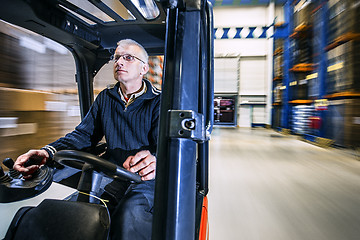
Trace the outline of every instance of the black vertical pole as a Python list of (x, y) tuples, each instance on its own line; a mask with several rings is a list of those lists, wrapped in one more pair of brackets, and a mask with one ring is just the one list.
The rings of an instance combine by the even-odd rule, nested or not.
[(80, 51), (73, 51), (72, 53), (74, 57), (76, 65), (77, 72), (76, 73), (76, 80), (78, 88), (79, 101), (80, 107), (81, 119), (83, 119), (89, 110), (94, 100), (93, 87), (93, 76), (90, 69), (88, 67), (87, 60)]
[(177, 8), (168, 10), (165, 62), (165, 70), (162, 93), (160, 119), (159, 140), (157, 155), (157, 161), (156, 184), (152, 239), (161, 240), (165, 239), (170, 240), (189, 240), (194, 239), (195, 233), (196, 159), (197, 151), (197, 144), (192, 138), (171, 137), (169, 133), (171, 125), (169, 111), (176, 110), (190, 110), (198, 112), (199, 84), (199, 54), (200, 42), (199, 38), (200, 30), (200, 11), (196, 10), (188, 11), (182, 11)]
[(209, 149), (208, 143), (212, 129), (214, 116), (213, 104), (214, 98), (213, 58), (213, 24), (212, 7), (210, 3), (207, 3), (201, 11), (201, 34), (200, 43), (201, 55), (200, 75), (201, 81), (199, 89), (199, 112), (205, 115), (206, 140), (198, 143), (198, 156), (197, 179), (199, 186), (199, 191), (205, 196), (208, 192), (208, 171)]

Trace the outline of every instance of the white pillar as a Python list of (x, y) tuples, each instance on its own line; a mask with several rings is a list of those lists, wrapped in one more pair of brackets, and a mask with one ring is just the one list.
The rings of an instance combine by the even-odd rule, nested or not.
[[(272, 95), (273, 75), (273, 49), (274, 39), (272, 36), (274, 32), (274, 28), (273, 26), (267, 31), (267, 35), (269, 39), (268, 44), (267, 63), (268, 61), (268, 86), (266, 102), (266, 124), (271, 124), (271, 120), (272, 100)], [(270, 25), (274, 22), (275, 16), (275, 4), (274, 0), (271, 0), (268, 7), (268, 26)]]

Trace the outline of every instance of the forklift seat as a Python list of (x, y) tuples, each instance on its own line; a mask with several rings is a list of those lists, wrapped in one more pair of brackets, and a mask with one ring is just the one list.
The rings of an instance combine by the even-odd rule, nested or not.
[(56, 240), (82, 239), (93, 240), (97, 240), (108, 239), (110, 227), (110, 218), (107, 209), (101, 205), (79, 202), (65, 201), (59, 200), (46, 199), (36, 207), (24, 207), (19, 210), (14, 217), (11, 223), (4, 240), (20, 240), (24, 239), (31, 240), (47, 239)]

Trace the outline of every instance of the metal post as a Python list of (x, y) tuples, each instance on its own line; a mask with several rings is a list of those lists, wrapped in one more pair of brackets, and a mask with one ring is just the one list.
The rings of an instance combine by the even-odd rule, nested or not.
[(94, 99), (93, 90), (93, 76), (86, 63), (86, 59), (83, 56), (81, 52), (73, 51), (73, 55), (75, 60), (77, 72), (76, 73), (76, 80), (78, 88), (79, 100), (81, 116), (81, 119), (83, 119), (89, 110), (92, 104)]
[[(328, 36), (327, 35), (327, 26), (328, 22), (327, 20), (328, 18), (327, 13), (328, 11), (326, 2), (322, 2), (321, 8), (319, 9), (321, 18), (320, 20), (321, 22), (321, 30), (320, 37), (321, 35), (320, 53), (319, 74), (319, 99), (324, 99), (326, 94), (326, 88), (327, 68), (327, 53), (325, 50), (327, 43)], [(320, 137), (326, 137), (326, 130), (324, 124), (321, 124), (320, 130), (319, 133)], [(321, 111), (320, 115), (322, 120), (326, 119), (326, 112), (328, 111)]]
[(283, 109), (281, 121), (281, 127), (288, 129), (289, 127), (289, 119), (291, 107), (290, 108), (289, 100), (291, 99), (291, 95), (289, 84), (290, 83), (292, 79), (291, 80), (292, 77), (290, 73), (290, 69), (292, 65), (292, 62), (290, 52), (290, 40), (289, 36), (291, 31), (293, 30), (292, 13), (291, 1), (287, 1), (285, 5), (284, 6), (285, 17), (285, 21), (287, 24), (287, 35), (284, 41), (284, 78), (283, 82), (284, 86), (285, 87), (283, 97)]
[(196, 192), (196, 158), (197, 144), (194, 139), (170, 136), (171, 121), (169, 112), (173, 110), (187, 110), (198, 112), (199, 85), (199, 68), (200, 64), (199, 55), (200, 42), (199, 38), (200, 34), (200, 11), (196, 10), (190, 11), (182, 11), (177, 8), (168, 10), (165, 62), (165, 74), (163, 82), (160, 117), (159, 142), (157, 154), (157, 165), (153, 228), (152, 239), (161, 240), (165, 239), (170, 240), (189, 240), (194, 239), (195, 233), (195, 214)]

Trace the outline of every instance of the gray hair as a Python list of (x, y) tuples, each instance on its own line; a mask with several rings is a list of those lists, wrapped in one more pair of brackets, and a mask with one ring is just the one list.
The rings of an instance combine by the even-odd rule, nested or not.
[(141, 51), (143, 55), (143, 57), (145, 57), (144, 61), (147, 63), (148, 63), (148, 59), (149, 57), (147, 52), (143, 46), (134, 40), (130, 39), (124, 39), (117, 42), (117, 46), (120, 47), (118, 46), (123, 47), (125, 47), (133, 45), (138, 46)]

